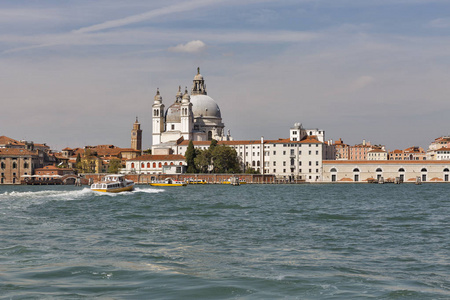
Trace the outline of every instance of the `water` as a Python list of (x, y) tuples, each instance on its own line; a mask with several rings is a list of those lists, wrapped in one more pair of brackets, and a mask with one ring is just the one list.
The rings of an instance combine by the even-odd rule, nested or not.
[(68, 186), (0, 186), (0, 299), (7, 299), (326, 299), (450, 299), (450, 217), (449, 184), (400, 185), (367, 185), (245, 185), (238, 187), (226, 185), (202, 185), (179, 188), (155, 188), (140, 185), (134, 192), (115, 194), (98, 194), (87, 189)]

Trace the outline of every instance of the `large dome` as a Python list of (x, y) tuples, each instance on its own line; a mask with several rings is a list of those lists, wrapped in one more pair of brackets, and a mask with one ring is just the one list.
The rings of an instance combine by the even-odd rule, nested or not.
[(191, 95), (190, 100), (192, 104), (192, 109), (194, 116), (194, 118), (203, 117), (221, 118), (221, 114), (220, 109), (216, 102), (210, 97), (206, 95)]

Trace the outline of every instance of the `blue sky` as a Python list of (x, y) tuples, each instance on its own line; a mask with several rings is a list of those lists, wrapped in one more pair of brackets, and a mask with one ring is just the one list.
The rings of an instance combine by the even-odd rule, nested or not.
[(151, 145), (151, 106), (157, 87), (161, 92), (166, 107), (173, 103), (179, 85), (190, 87), (198, 65), (206, 81), (208, 93), (220, 106), (224, 123), (235, 139), (258, 139), (262, 136), (268, 139), (287, 137), (289, 128), (299, 121), (307, 128), (325, 129), (327, 139), (343, 138), (345, 143), (356, 144), (365, 139), (393, 150), (415, 145), (425, 147), (437, 137), (450, 134), (448, 127), (450, 80), (450, 2), (435, 0), (317, 0), (237, 1), (233, 0), (155, 1), (38, 1), (2, 0), (0, 4), (0, 80), (1, 102), (0, 135), (46, 143), (56, 149), (98, 144), (112, 144), (129, 148), (132, 124), (137, 115), (144, 131), (144, 148)]

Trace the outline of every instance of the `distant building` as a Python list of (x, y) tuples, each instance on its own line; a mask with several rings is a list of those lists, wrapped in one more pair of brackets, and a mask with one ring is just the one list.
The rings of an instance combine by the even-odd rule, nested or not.
[(426, 152), (421, 147), (413, 146), (414, 147), (410, 147), (403, 150), (399, 150), (397, 149), (389, 152), (389, 160), (426, 160)]
[(131, 148), (134, 150), (142, 151), (142, 131), (140, 127), (140, 122), (139, 124), (138, 119), (136, 116), (136, 120), (134, 124), (133, 123), (133, 128), (131, 132)]
[(400, 179), (404, 182), (415, 182), (419, 177), (422, 182), (449, 182), (450, 170), (450, 161), (398, 161), (394, 160), (376, 161), (330, 161), (323, 161), (323, 182), (367, 182), (370, 180), (376, 180), (381, 179), (394, 181), (396, 177)]
[(367, 160), (388, 160), (388, 154), (386, 150), (382, 149), (374, 149), (367, 152)]
[[(185, 157), (181, 155), (165, 154), (167, 155), (143, 155), (126, 161), (126, 168), (121, 171), (121, 173), (128, 174), (163, 174), (172, 173), (172, 171), (166, 171), (164, 167), (173, 166), (175, 174), (180, 174), (185, 172), (186, 164)], [(171, 168), (165, 168), (169, 170)]]
[(344, 143), (341, 138), (335, 142), (333, 146), (334, 146), (336, 160), (347, 160), (349, 159), (350, 151), (349, 152), (350, 147), (349, 145)]
[(428, 161), (429, 160), (445, 160), (450, 159), (450, 137), (448, 136), (444, 136), (437, 138), (430, 144), (426, 155)]
[(0, 184), (20, 184), (20, 183), (24, 176), (28, 176), (33, 174), (34, 168), (42, 166), (40, 164), (39, 150), (34, 150), (34, 151), (18, 148), (0, 148)]

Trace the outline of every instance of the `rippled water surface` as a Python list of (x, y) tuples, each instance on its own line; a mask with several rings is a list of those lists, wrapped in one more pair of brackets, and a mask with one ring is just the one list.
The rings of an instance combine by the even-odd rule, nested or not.
[(110, 195), (92, 192), (88, 189), (68, 186), (0, 186), (0, 298), (7, 299), (284, 299), (450, 299), (450, 184), (351, 185), (246, 185), (235, 187), (225, 185), (191, 186), (180, 188), (155, 188), (139, 185), (134, 192)]

